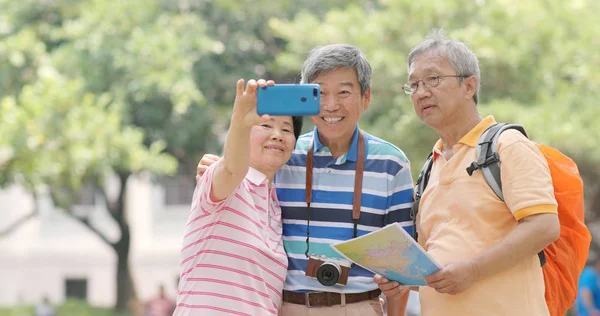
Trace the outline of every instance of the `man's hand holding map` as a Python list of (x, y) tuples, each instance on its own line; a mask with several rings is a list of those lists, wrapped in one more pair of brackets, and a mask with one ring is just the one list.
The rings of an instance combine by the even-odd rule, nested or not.
[(391, 281), (396, 281), (403, 285), (416, 286), (425, 286), (424, 277), (434, 273), (440, 269), (439, 265), (432, 260), (418, 243), (397, 223), (391, 224), (379, 230), (370, 233), (347, 241), (332, 245), (330, 246), (335, 250), (348, 259), (364, 268), (381, 275)]

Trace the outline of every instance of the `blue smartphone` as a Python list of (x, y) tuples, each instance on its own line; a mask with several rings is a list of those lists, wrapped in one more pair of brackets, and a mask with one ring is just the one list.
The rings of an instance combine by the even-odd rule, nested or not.
[(307, 116), (320, 114), (320, 86), (317, 84), (274, 84), (276, 85), (258, 88), (257, 95), (257, 112), (260, 116), (266, 114), (276, 116)]

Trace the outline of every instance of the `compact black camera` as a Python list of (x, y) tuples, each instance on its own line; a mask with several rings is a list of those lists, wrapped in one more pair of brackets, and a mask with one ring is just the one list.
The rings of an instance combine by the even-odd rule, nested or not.
[(336, 284), (341, 285), (346, 285), (348, 280), (349, 272), (353, 264), (345, 260), (313, 256), (310, 255), (305, 275), (309, 277), (316, 278), (323, 286), (332, 286)]

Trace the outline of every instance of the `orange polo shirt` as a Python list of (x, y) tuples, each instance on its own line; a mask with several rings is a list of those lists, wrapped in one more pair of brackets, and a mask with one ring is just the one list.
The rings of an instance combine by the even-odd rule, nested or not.
[[(480, 169), (469, 176), (465, 169), (476, 159), (476, 146), (482, 133), (496, 121), (489, 115), (452, 147), (454, 156), (448, 161), (442, 154), (442, 144), (439, 140), (434, 147), (434, 161), (428, 185), (422, 196), (418, 218), (418, 232), (419, 242), (438, 263), (443, 266), (449, 263), (469, 259), (498, 243), (510, 233), (522, 218), (539, 213), (557, 213), (557, 204), (554, 196), (550, 173), (546, 160), (535, 144), (516, 130), (508, 130), (502, 133), (499, 139), (498, 152), (500, 156), (503, 192), (506, 203), (501, 201), (487, 184)], [(549, 315), (544, 296), (545, 289), (541, 267), (537, 254), (496, 275), (476, 281), (469, 289), (457, 295), (441, 294), (429, 287), (420, 287), (420, 297), (423, 316), (494, 315), (528, 316)]]

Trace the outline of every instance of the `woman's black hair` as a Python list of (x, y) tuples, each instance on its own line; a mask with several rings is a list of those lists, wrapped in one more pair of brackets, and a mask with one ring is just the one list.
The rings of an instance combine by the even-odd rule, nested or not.
[(303, 117), (301, 116), (292, 116), (293, 128), (294, 135), (296, 140), (297, 141), (300, 135), (301, 135), (303, 123)]

